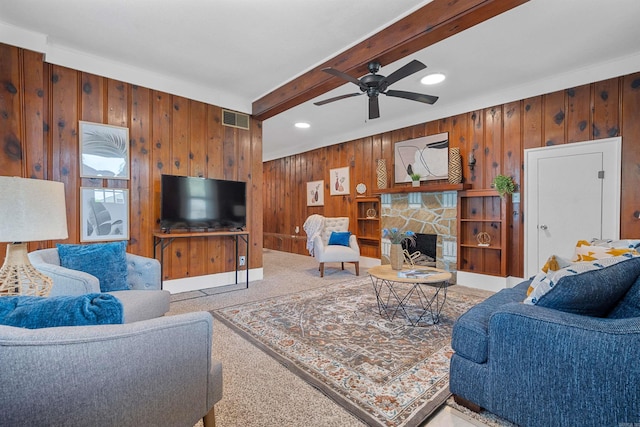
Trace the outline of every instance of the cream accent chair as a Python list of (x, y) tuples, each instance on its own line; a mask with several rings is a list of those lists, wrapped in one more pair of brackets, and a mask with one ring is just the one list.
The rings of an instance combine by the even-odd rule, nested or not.
[(356, 276), (359, 276), (359, 266), (360, 250), (358, 245), (356, 236), (352, 234), (349, 241), (349, 247), (340, 245), (328, 245), (329, 239), (333, 231), (339, 232), (349, 231), (349, 217), (324, 217), (324, 227), (317, 233), (313, 237), (313, 256), (318, 260), (319, 264), (320, 277), (324, 276), (325, 263), (334, 262), (340, 262), (343, 271), (345, 262), (354, 263), (355, 267)]

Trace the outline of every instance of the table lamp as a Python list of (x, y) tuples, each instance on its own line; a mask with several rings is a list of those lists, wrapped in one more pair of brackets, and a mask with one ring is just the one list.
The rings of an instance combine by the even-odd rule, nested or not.
[(68, 238), (64, 186), (61, 182), (5, 176), (0, 178), (0, 242), (8, 242), (4, 264), (0, 270), (0, 296), (15, 295), (48, 296), (53, 284), (52, 279), (39, 272), (31, 265), (27, 253), (27, 242), (63, 239)]

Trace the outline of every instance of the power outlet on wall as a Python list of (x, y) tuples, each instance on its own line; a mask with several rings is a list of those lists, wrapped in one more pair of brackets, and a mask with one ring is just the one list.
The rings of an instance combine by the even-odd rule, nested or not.
[(246, 257), (244, 256), (239, 256), (239, 266), (244, 266), (246, 262)]

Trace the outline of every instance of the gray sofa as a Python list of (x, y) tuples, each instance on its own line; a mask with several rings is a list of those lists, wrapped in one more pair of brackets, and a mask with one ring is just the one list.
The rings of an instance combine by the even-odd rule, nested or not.
[(28, 329), (0, 325), (0, 406), (2, 410), (0, 424), (10, 426), (133, 426), (192, 426), (203, 417), (207, 427), (215, 424), (213, 405), (222, 398), (222, 365), (212, 360), (212, 316), (204, 311), (180, 315), (161, 317), (129, 324)]
[(554, 288), (534, 305), (523, 304), (531, 279), (509, 289), (504, 289), (469, 310), (458, 319), (453, 328), (452, 347), (455, 352), (450, 363), (450, 389), (459, 402), (475, 410), (483, 408), (521, 426), (537, 427), (560, 426), (605, 426), (640, 425), (640, 371), (637, 354), (640, 348), (640, 256), (605, 268), (564, 277), (556, 282)]
[[(126, 257), (128, 270), (127, 278), (130, 290), (108, 292), (117, 297), (122, 303), (124, 311), (124, 321), (127, 323), (150, 319), (161, 316), (169, 311), (170, 293), (161, 289), (161, 270), (159, 262), (155, 259), (127, 253)], [(69, 295), (80, 295), (100, 292), (100, 285), (98, 280), (95, 276), (79, 271), (61, 267), (57, 249), (53, 248), (34, 251), (28, 254), (30, 261), (36, 269), (53, 279), (53, 285), (50, 296)]]

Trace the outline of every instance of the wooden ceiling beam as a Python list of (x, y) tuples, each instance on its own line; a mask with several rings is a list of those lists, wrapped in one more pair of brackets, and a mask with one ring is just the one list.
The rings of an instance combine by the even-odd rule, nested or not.
[(358, 78), (368, 73), (367, 64), (373, 60), (377, 60), (384, 66), (416, 52), (529, 1), (530, 0), (435, 0), (398, 21), (364, 41), (356, 45), (253, 102), (252, 113), (257, 120), (265, 120), (287, 110), (310, 100), (344, 84), (344, 80), (320, 71), (324, 68), (332, 67)]

